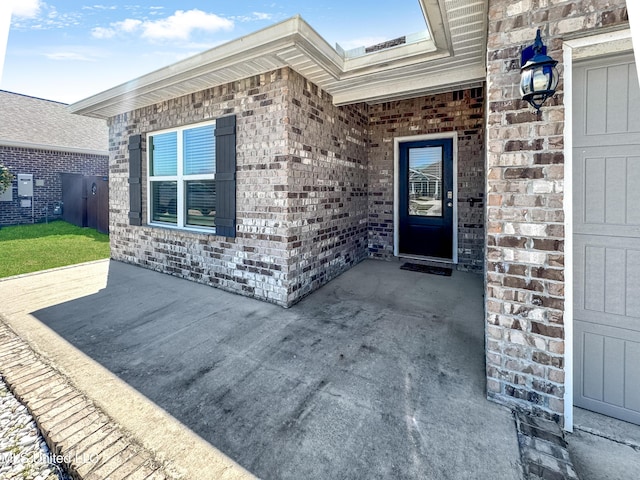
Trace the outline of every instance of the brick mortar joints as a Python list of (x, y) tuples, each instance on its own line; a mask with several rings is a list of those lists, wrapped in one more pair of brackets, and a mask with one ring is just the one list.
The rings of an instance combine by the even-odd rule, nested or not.
[[(170, 475), (152, 453), (140, 445), (122, 428), (78, 389), (74, 385), (72, 381), (57, 369), (24, 340), (18, 336), (0, 315), (0, 350), (6, 345), (11, 345), (11, 350), (29, 363), (33, 367), (48, 369), (53, 374), (48, 379), (48, 383), (58, 385), (62, 384), (73, 393), (74, 398), (80, 397), (79, 403), (85, 403), (87, 416), (97, 412), (101, 421), (105, 422), (102, 428), (106, 427), (118, 432), (129, 448), (133, 449), (138, 457), (142, 457), (147, 466), (151, 466), (155, 474), (161, 474), (168, 480), (177, 480), (177, 477)], [(67, 455), (74, 452), (72, 447), (69, 452), (65, 451), (66, 436), (58, 442), (53, 439), (63, 428), (58, 427), (65, 424), (54, 417), (49, 418), (45, 415), (35, 416), (34, 407), (38, 401), (38, 392), (42, 387), (34, 389), (28, 389), (23, 393), (19, 393), (22, 387), (26, 388), (29, 381), (24, 381), (24, 377), (12, 372), (12, 367), (8, 366), (13, 360), (10, 354), (6, 357), (0, 357), (0, 370), (7, 386), (14, 396), (23, 404), (34, 418), (40, 432), (52, 453), (59, 455), (65, 460), (62, 464), (74, 480), (84, 480), (85, 477), (78, 472), (85, 465), (79, 464), (75, 454)], [(114, 457), (105, 460), (102, 464), (111, 461)], [(83, 440), (79, 440), (70, 447), (75, 446)], [(115, 468), (125, 465), (128, 461), (123, 461), (121, 465)], [(66, 405), (57, 405), (59, 409)], [(91, 470), (87, 477), (91, 477)]]

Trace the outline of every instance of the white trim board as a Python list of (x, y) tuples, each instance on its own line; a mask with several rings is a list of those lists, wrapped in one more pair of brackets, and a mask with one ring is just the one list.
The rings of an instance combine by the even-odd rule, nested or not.
[[(634, 47), (634, 51), (640, 52), (640, 5), (635, 1), (626, 1), (629, 19), (632, 35), (632, 42)], [(640, 83), (640, 61), (640, 55), (635, 55), (635, 59), (637, 70), (638, 78)]]
[[(394, 157), (393, 186), (394, 190), (393, 199), (393, 244), (394, 256), (398, 257), (402, 256), (407, 257), (407, 255), (399, 253), (399, 188), (400, 184), (398, 175), (399, 169), (400, 144), (408, 142), (444, 139), (452, 139), (453, 171), (453, 220), (452, 259), (437, 259), (437, 261), (458, 264), (458, 208), (457, 204), (458, 192), (458, 133), (455, 131), (432, 134), (396, 137), (394, 139)], [(432, 257), (423, 257), (424, 259), (434, 261)]]
[(333, 47), (298, 15), (245, 36), (228, 42), (75, 103), (69, 107), (70, 112), (100, 118), (107, 118), (143, 107), (282, 68), (290, 68), (331, 95), (336, 106), (361, 102), (374, 103), (429, 94), (438, 89), (450, 90), (482, 82), (486, 76), (487, 0), (469, 0), (465, 9), (441, 0), (420, 0), (429, 34), (403, 44), (353, 57), (345, 57), (342, 49)]
[(565, 252), (565, 308), (564, 312), (565, 340), (564, 366), (565, 372), (564, 412), (564, 429), (569, 432), (573, 431), (574, 346), (573, 311), (573, 198), (573, 86), (573, 61), (632, 51), (631, 31), (627, 29), (619, 31), (584, 37), (565, 41), (563, 45), (565, 125), (564, 132), (564, 180)]

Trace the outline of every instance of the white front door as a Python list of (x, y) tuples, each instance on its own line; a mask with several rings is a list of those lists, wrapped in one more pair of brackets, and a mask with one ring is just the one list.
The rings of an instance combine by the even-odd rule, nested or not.
[(575, 64), (573, 72), (573, 121), (574, 249), (574, 405), (640, 424), (640, 90), (633, 56), (618, 56)]

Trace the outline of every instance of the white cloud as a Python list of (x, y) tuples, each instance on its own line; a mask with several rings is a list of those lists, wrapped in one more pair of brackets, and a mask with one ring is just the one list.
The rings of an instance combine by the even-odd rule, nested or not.
[(134, 19), (126, 19), (123, 21), (112, 24), (116, 29), (123, 32), (130, 33), (135, 32), (143, 23), (142, 21)]
[(116, 10), (118, 6), (114, 5), (105, 5), (97, 4), (95, 5), (88, 6), (83, 6), (82, 9), (85, 10)]
[(262, 12), (252, 12), (251, 15), (247, 15), (232, 17), (241, 22), (259, 21), (270, 20), (273, 18), (273, 15), (268, 13)]
[(98, 27), (96, 27), (92, 29), (92, 36), (98, 39), (107, 39), (111, 38), (116, 35), (117, 31), (112, 28)]
[(38, 30), (59, 29), (81, 25), (82, 14), (78, 11), (73, 11), (65, 13), (59, 13), (55, 6), (40, 0), (9, 0), (12, 4), (13, 11), (12, 20), (12, 28)]
[(83, 54), (75, 52), (56, 52), (52, 53), (48, 53), (44, 55), (50, 60), (65, 61), (95, 61), (95, 59), (89, 57)]
[(187, 40), (194, 30), (201, 30), (209, 32), (216, 32), (222, 30), (232, 30), (234, 25), (232, 21), (197, 9), (186, 11), (178, 10), (171, 16), (164, 19), (153, 21), (146, 21), (142, 23), (143, 37), (155, 40)]
[(39, 0), (8, 0), (11, 4), (12, 8), (12, 14), (17, 17), (26, 18), (33, 18), (37, 16), (43, 3)]
[(255, 19), (260, 20), (268, 20), (272, 19), (273, 15), (268, 13), (262, 12), (254, 12), (252, 13)]
[(233, 21), (196, 9), (186, 11), (179, 10), (167, 18), (156, 20), (148, 20), (126, 19), (122, 21), (111, 23), (109, 27), (97, 27), (92, 30), (92, 35), (99, 39), (109, 39), (118, 34), (130, 34), (139, 32), (142, 37), (153, 41), (172, 40), (188, 40), (195, 29), (212, 33), (223, 30), (229, 31), (233, 29), (234, 25)]
[(119, 33), (132, 33), (139, 29), (143, 22), (135, 19), (126, 19), (123, 21), (111, 23), (110, 28), (100, 27), (96, 27), (92, 29), (92, 37), (100, 39), (108, 39), (113, 37)]

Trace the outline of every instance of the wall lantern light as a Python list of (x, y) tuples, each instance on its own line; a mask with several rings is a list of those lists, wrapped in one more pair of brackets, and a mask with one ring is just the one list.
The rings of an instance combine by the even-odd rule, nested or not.
[(523, 100), (527, 101), (538, 111), (547, 98), (551, 97), (555, 92), (558, 82), (559, 75), (556, 66), (558, 62), (550, 57), (546, 55), (547, 48), (542, 42), (540, 29), (538, 29), (534, 44), (524, 49), (521, 55), (521, 74), (520, 89)]

